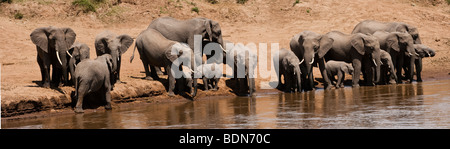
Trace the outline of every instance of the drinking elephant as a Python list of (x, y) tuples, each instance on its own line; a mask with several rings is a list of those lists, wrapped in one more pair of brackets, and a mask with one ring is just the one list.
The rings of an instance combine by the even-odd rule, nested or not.
[(300, 65), (302, 73), (301, 77), (304, 90), (311, 90), (315, 88), (314, 86), (313, 67), (318, 62), (313, 59), (317, 58), (316, 53), (320, 47), (324, 47), (325, 49), (329, 49), (332, 44), (332, 39), (321, 35), (311, 31), (304, 31), (300, 33), (295, 35), (290, 42), (290, 48), (301, 61), (306, 61)]
[[(337, 31), (333, 31), (323, 35), (331, 39), (332, 43), (332, 47), (324, 46), (319, 48), (318, 52), (318, 60), (319, 68), (323, 77), (325, 81), (324, 84), (326, 90), (331, 88), (331, 83), (329, 79), (326, 74), (327, 74), (325, 67), (324, 60), (329, 61), (329, 60), (342, 61), (349, 63), (352, 63), (354, 70), (352, 77), (352, 87), (358, 87), (359, 85), (360, 76), (362, 69), (362, 65), (368, 65), (372, 64), (376, 68), (370, 67), (365, 67), (365, 71), (369, 72), (365, 78), (374, 78), (373, 73), (370, 73), (375, 69), (375, 82), (379, 82), (380, 70), (380, 46), (377, 39), (374, 36), (360, 33), (352, 34), (345, 34), (341, 32)], [(366, 82), (370, 85), (375, 83), (371, 81)], [(372, 80), (374, 79), (367, 79)]]
[[(181, 64), (185, 65), (193, 69), (193, 61), (191, 61), (193, 57), (193, 53), (187, 44), (183, 44), (175, 41), (170, 40), (164, 37), (161, 33), (156, 30), (152, 29), (147, 29), (139, 34), (137, 38), (136, 37), (135, 49), (137, 48), (145, 69), (146, 77), (147, 78), (153, 77), (153, 79), (159, 79), (153, 66), (160, 67), (164, 67), (167, 72), (168, 76), (169, 83), (168, 94), (170, 96), (174, 96), (175, 78), (181, 78), (183, 73), (177, 73), (173, 70), (179, 70)], [(197, 90), (197, 86), (194, 86), (193, 94), (191, 91), (192, 96), (196, 96)], [(133, 54), (130, 59), (130, 63), (134, 59), (134, 50)], [(178, 67), (172, 69), (174, 61)], [(152, 70), (150, 73), (149, 69), (149, 65)]]
[(211, 63), (207, 64), (202, 64), (201, 67), (197, 67), (197, 71), (201, 71), (202, 73), (203, 82), (205, 85), (205, 90), (209, 90), (209, 89), (214, 91), (218, 90), (218, 84), (223, 74), (222, 72), (223, 68), (222, 65), (215, 63)]
[(75, 69), (77, 66), (77, 64), (86, 59), (90, 59), (90, 48), (85, 44), (76, 42), (76, 43), (72, 45), (70, 49), (68, 54), (70, 58), (69, 63), (70, 73), (73, 83), (74, 85), (75, 83), (75, 78), (74, 80), (75, 73)]
[(398, 79), (394, 68), (395, 68), (391, 57), (389, 53), (383, 50), (381, 50), (380, 53), (381, 62), (381, 66), (380, 70), (381, 70), (380, 74), (381, 74), (380, 79), (381, 80), (377, 83), (382, 85), (387, 84), (396, 84), (397, 79)]
[[(278, 78), (278, 87), (281, 87), (282, 83), (281, 82), (281, 75), (283, 75), (284, 79), (284, 88), (285, 92), (289, 92), (294, 91), (301, 92), (302, 90), (300, 65), (305, 61), (300, 61), (298, 57), (290, 50), (288, 50), (284, 48), (283, 48), (278, 51), (278, 63), (279, 61), (279, 67), (278, 68), (275, 64), (275, 70), (277, 74)], [(275, 57), (277, 54), (275, 54), (272, 61), (276, 62), (276, 57)]]
[(102, 97), (101, 99), (95, 98), (97, 100), (101, 100), (106, 101), (105, 109), (111, 109), (111, 96), (110, 92), (111, 92), (114, 80), (114, 68), (113, 59), (111, 55), (107, 54), (103, 54), (94, 60), (89, 59), (82, 61), (77, 65), (77, 69), (75, 71), (75, 89), (77, 101), (74, 111), (77, 113), (83, 113), (83, 102), (84, 98), (88, 95), (98, 95)]
[(115, 78), (116, 82), (120, 82), (120, 74), (121, 62), (122, 60), (121, 55), (125, 53), (131, 45), (133, 42), (133, 38), (126, 34), (123, 34), (118, 36), (114, 33), (109, 31), (104, 31), (97, 35), (95, 39), (95, 43), (96, 55), (100, 56), (104, 54), (109, 54), (112, 56), (114, 65), (115, 75), (114, 79)]
[(255, 81), (255, 71), (257, 63), (257, 55), (249, 48), (240, 43), (236, 44), (236, 45), (230, 42), (227, 42), (226, 47), (226, 56), (225, 54), (226, 61), (223, 61), (233, 69), (233, 78), (235, 81), (235, 85), (234, 90), (236, 94), (240, 96), (249, 93), (253, 97), (256, 90)]
[[(70, 47), (74, 42), (76, 38), (76, 33), (70, 28), (59, 28), (50, 26), (48, 27), (41, 27), (34, 30), (30, 35), (31, 41), (36, 45), (37, 53), (37, 61), (39, 65), (41, 73), (42, 79), (42, 86), (46, 88), (50, 87), (50, 80), (55, 87), (59, 86), (61, 79), (66, 86), (68, 82), (68, 56), (67, 54)], [(52, 79), (50, 79), (50, 65), (52, 66)]]
[[(397, 76), (401, 76), (402, 72), (402, 69), (404, 65), (404, 61), (406, 57), (411, 57), (410, 62), (408, 65), (409, 68), (414, 68), (414, 61), (417, 56), (417, 53), (415, 52), (413, 39), (408, 33), (394, 32), (377, 31), (372, 35), (377, 38), (380, 44), (380, 48), (388, 52), (391, 56), (395, 71)], [(407, 71), (409, 72), (405, 72), (407, 78), (412, 78), (413, 72), (411, 71)], [(402, 81), (400, 77), (397, 78), (397, 83), (402, 83)], [(410, 83), (413, 80), (409, 80)]]
[[(154, 29), (160, 32), (165, 38), (182, 43), (187, 43), (191, 49), (195, 52), (194, 66), (193, 70), (196, 70), (197, 67), (202, 64), (202, 57), (201, 42), (205, 39), (209, 41), (219, 43), (223, 48), (224, 46), (221, 28), (218, 22), (212, 20), (207, 18), (196, 18), (185, 20), (180, 20), (170, 17), (161, 17), (152, 21), (148, 27), (149, 28)], [(197, 40), (194, 40), (194, 35), (201, 35), (201, 38)], [(194, 79), (193, 82), (194, 86), (197, 86), (197, 79)], [(198, 74), (193, 75), (197, 78), (202, 76)], [(199, 48), (199, 50), (195, 50), (195, 48)], [(194, 48), (194, 45), (199, 46)]]
[[(348, 63), (341, 61), (337, 61), (331, 60), (327, 62), (326, 63), (326, 69), (328, 77), (332, 84), (335, 80), (337, 82), (334, 84), (336, 88), (343, 88), (344, 86), (345, 75), (346, 73), (352, 75), (354, 70), (352, 65), (349, 63)], [(335, 78), (336, 74), (337, 76), (337, 81)]]
[[(435, 51), (427, 46), (422, 44), (414, 44), (414, 48), (418, 56), (415, 57), (414, 63), (416, 70), (416, 74), (417, 80), (418, 82), (422, 82), (421, 73), (423, 67), (422, 64), (422, 59), (426, 57), (434, 57), (435, 55)], [(405, 72), (410, 72), (407, 70), (411, 68), (408, 68), (410, 62), (413, 62), (409, 59), (412, 57), (405, 57), (405, 61), (404, 62), (405, 64), (403, 68)]]
[(411, 25), (401, 22), (382, 22), (371, 20), (364, 20), (357, 24), (354, 29), (353, 28), (352, 34), (357, 33), (364, 33), (373, 34), (377, 31), (396, 32), (405, 32), (411, 35), (414, 41), (414, 44), (421, 44), (421, 39), (420, 41), (419, 33), (417, 28)]

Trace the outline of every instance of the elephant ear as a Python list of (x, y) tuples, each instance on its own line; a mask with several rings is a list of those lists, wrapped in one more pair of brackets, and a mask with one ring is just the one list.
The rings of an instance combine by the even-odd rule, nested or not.
[(354, 36), (351, 41), (352, 48), (353, 46), (354, 48), (359, 54), (363, 55), (365, 54), (364, 43), (363, 39), (362, 37), (357, 35), (358, 36)]
[[(165, 56), (170, 62), (174, 62), (179, 56), (183, 54), (183, 51), (181, 49), (181, 45), (178, 43), (176, 43), (174, 44), (165, 50)], [(178, 53), (178, 54), (176, 53), (177, 51)], [(173, 50), (173, 54), (172, 52)]]
[(398, 42), (398, 38), (397, 34), (393, 33), (392, 33), (387, 37), (386, 42), (386, 43), (388, 47), (388, 49), (390, 48), (396, 51), (397, 52), (401, 51), (400, 50), (400, 48)]
[(205, 28), (207, 35), (208, 33), (209, 41), (212, 41), (212, 29), (213, 21), (208, 19), (204, 21), (206, 22), (204, 24)]
[(50, 33), (48, 31), (48, 27), (42, 27), (34, 30), (30, 35), (30, 37), (33, 43), (47, 53), (48, 53), (48, 45), (49, 39), (48, 37)]
[(347, 66), (345, 65), (339, 68), (341, 68), (341, 72), (342, 71), (346, 73), (350, 73), (350, 72)]
[(126, 52), (133, 42), (134, 41), (132, 37), (128, 35), (124, 34), (121, 35), (117, 37), (120, 41), (121, 44), (120, 49), (120, 54), (122, 54)]
[(334, 39), (327, 37), (329, 36), (323, 35), (320, 39), (319, 43), (320, 47), (319, 46), (318, 54), (319, 58), (322, 58), (332, 47), (334, 40)]
[(70, 28), (61, 28), (63, 31), (65, 35), (65, 40), (67, 44), (67, 45), (71, 46), (70, 45), (74, 44), (76, 37), (76, 33)]

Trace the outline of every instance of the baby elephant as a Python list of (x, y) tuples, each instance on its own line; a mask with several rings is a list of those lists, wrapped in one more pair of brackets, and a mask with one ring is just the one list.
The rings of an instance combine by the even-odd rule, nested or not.
[[(284, 48), (283, 48), (278, 51), (279, 59), (279, 68), (278, 66), (277, 68), (275, 64), (275, 72), (276, 70), (278, 78), (279, 82), (278, 83), (278, 87), (282, 86), (281, 85), (281, 75), (285, 76), (284, 77), (285, 91), (288, 92), (295, 91), (297, 88), (297, 92), (301, 92), (302, 91), (301, 84), (301, 75), (300, 64), (304, 61), (300, 61), (296, 55), (290, 50), (288, 50)], [(273, 59), (274, 63), (276, 61), (276, 57), (274, 55)]]
[(75, 71), (75, 89), (76, 94), (75, 95), (78, 100), (75, 107), (75, 113), (83, 113), (82, 105), (84, 97), (90, 94), (102, 96), (101, 100), (105, 100), (106, 104), (105, 109), (111, 109), (111, 96), (110, 92), (111, 92), (114, 79), (113, 60), (110, 54), (105, 54), (98, 57), (94, 60), (85, 60), (81, 62), (77, 65), (77, 69)]
[(197, 67), (197, 71), (202, 72), (203, 76), (202, 76), (205, 86), (205, 90), (208, 90), (208, 88), (213, 91), (219, 90), (218, 89), (218, 82), (219, 82), (222, 75), (222, 71), (223, 67), (220, 65), (216, 63), (212, 63), (208, 64), (202, 64), (202, 67)]
[(75, 42), (77, 43), (73, 44), (67, 53), (70, 57), (69, 64), (70, 73), (73, 84), (75, 84), (75, 70), (77, 66), (77, 64), (86, 59), (90, 59), (90, 48), (86, 45), (87, 44)]
[(335, 77), (337, 74), (338, 78), (336, 84), (333, 84), (337, 88), (343, 88), (344, 86), (345, 73), (347, 73), (351, 75), (353, 75), (354, 69), (352, 65), (352, 64), (341, 61), (337, 61), (331, 60), (327, 62), (325, 66), (327, 73), (328, 76), (331, 82), (334, 83), (334, 81), (336, 81)]

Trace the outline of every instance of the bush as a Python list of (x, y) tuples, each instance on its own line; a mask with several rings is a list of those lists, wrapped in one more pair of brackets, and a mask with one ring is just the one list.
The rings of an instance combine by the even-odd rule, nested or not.
[(198, 15), (199, 11), (199, 8), (198, 7), (194, 7), (190, 10), (196, 12)]
[(249, 0), (237, 0), (237, 3), (240, 4), (244, 4)]
[(12, 4), (12, 0), (1, 0), (1, 4), (2, 3), (6, 2), (10, 4), (11, 2)]
[(450, 0), (446, 0), (447, 4), (450, 5)]
[(19, 12), (17, 12), (14, 14), (14, 18), (17, 19), (22, 19), (23, 18), (23, 14)]
[[(72, 5), (79, 6), (83, 8), (83, 12), (86, 13), (90, 11), (95, 12), (96, 12), (96, 9), (94, 4), (89, 0), (74, 0), (72, 3)], [(97, 2), (100, 0), (94, 0)]]
[(218, 2), (218, 0), (205, 0), (208, 2), (212, 4), (217, 4)]

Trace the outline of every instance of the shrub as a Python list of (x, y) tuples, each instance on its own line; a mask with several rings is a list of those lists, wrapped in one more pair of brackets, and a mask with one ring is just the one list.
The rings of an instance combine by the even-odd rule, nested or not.
[(14, 18), (17, 19), (22, 19), (23, 18), (23, 14), (19, 12), (17, 12), (14, 14)]
[(237, 3), (240, 4), (244, 4), (249, 0), (237, 0)]
[(198, 15), (199, 11), (199, 8), (198, 7), (194, 7), (190, 10), (196, 12)]
[(446, 0), (447, 4), (450, 5), (450, 0)]
[(208, 2), (212, 4), (217, 4), (218, 2), (218, 0), (205, 0)]
[[(83, 8), (83, 12), (88, 13), (86, 12), (93, 11), (91, 12), (96, 12), (96, 9), (94, 4), (89, 0), (74, 0), (72, 3), (72, 5), (79, 6)], [(98, 1), (100, 0), (96, 0), (96, 2)]]

